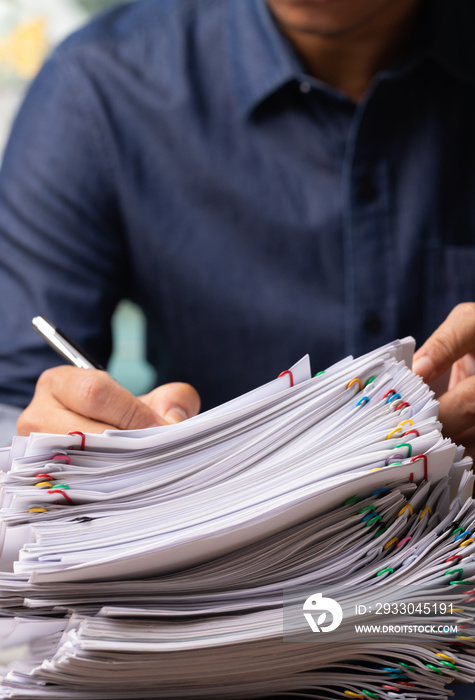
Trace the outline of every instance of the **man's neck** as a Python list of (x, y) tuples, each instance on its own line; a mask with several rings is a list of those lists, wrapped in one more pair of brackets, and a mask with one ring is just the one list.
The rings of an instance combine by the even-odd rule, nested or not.
[(377, 73), (391, 64), (404, 52), (410, 39), (420, 3), (416, 0), (398, 0), (389, 4), (384, 11), (376, 14), (360, 24), (345, 31), (324, 33), (309, 27), (293, 26), (275, 13), (279, 23), (301, 57), (309, 73), (324, 82), (346, 93), (353, 101), (358, 102), (364, 97), (372, 80)]

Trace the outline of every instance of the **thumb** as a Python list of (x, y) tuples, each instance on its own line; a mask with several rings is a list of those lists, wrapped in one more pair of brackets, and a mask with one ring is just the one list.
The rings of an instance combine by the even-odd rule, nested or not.
[(191, 385), (184, 383), (176, 382), (162, 385), (156, 388), (147, 394), (140, 397), (141, 401), (146, 404), (156, 413), (165, 419), (169, 423), (178, 423), (197, 414), (200, 408), (200, 397), (197, 391)]
[(413, 371), (419, 374), (427, 383), (439, 377), (446, 371), (458, 360), (475, 349), (475, 303), (468, 302), (459, 305), (454, 308), (443, 323), (439, 327), (427, 340), (415, 354), (413, 365)]

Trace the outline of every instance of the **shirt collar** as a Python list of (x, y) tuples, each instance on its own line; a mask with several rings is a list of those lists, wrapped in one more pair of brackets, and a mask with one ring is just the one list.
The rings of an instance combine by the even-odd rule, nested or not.
[[(305, 79), (305, 73), (302, 65), (290, 44), (278, 27), (264, 0), (228, 0), (228, 35), (230, 51), (232, 76), (235, 86), (239, 112), (247, 118), (260, 103), (291, 81)], [(475, 3), (471, 0), (425, 0), (417, 34), (417, 45), (412, 47), (411, 56), (400, 62), (392, 76), (402, 75), (423, 59), (430, 59), (458, 79), (475, 85), (475, 43), (473, 39), (473, 28), (475, 24)]]
[(302, 67), (295, 53), (276, 24), (264, 0), (228, 0), (228, 36), (230, 52), (232, 77), (235, 87), (239, 110), (242, 116), (249, 116), (255, 107), (290, 81), (303, 72)]

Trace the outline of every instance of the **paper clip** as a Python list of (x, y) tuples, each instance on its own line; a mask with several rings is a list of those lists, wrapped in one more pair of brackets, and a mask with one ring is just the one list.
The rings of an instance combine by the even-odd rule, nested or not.
[(401, 548), (405, 543), (411, 541), (412, 539), (412, 537), (410, 536), (408, 536), (403, 539), (397, 544), (397, 548)]
[(30, 513), (46, 513), (47, 511), (47, 509), (38, 507), (33, 507), (35, 508), (31, 508), (27, 511)]
[(456, 537), (455, 542), (456, 542), (465, 537), (466, 535), (471, 536), (472, 534), (472, 532), (468, 530), (466, 530), (464, 531)]
[[(61, 461), (67, 464), (71, 464), (71, 460), (69, 456), (60, 454), (53, 456), (51, 461)], [(69, 434), (74, 434), (72, 433), (71, 433)]]
[(67, 434), (71, 436), (73, 435), (77, 435), (81, 436), (81, 448), (80, 446), (81, 451), (84, 451), (85, 449), (85, 435), (83, 432), (79, 431), (71, 431), (67, 433)]
[(47, 474), (40, 473), (35, 475), (35, 478), (42, 478), (47, 479), (51, 481), (54, 481), (53, 477), (51, 475)]
[(463, 560), (463, 556), (461, 555), (455, 555), (450, 557), (445, 560), (445, 563), (447, 563), (451, 561), (458, 560)]
[(432, 509), (429, 507), (431, 506), (426, 506), (421, 513), (419, 517), (420, 522), (424, 517), (427, 512), (431, 517), (433, 514)]
[(399, 537), (395, 537), (389, 541), (384, 545), (383, 550), (388, 550), (391, 545), (396, 544), (396, 546), (399, 541)]
[(458, 671), (458, 667), (454, 664), (451, 662), (445, 660), (441, 660), (437, 663), (441, 663), (440, 664)]
[(360, 406), (361, 404), (365, 404), (369, 402), (370, 401), (369, 397), (365, 396), (364, 396), (357, 402), (356, 407)]
[[(386, 458), (385, 462), (385, 466), (389, 466), (390, 461), (394, 459), (405, 459), (404, 455), (400, 453), (395, 453), (397, 454), (390, 455)], [(398, 463), (400, 464), (402, 463), (400, 462)], [(393, 463), (396, 464), (398, 464), (397, 463)]]
[(437, 656), (449, 661), (453, 664), (455, 664), (455, 659), (441, 652), (440, 652), (436, 654)]
[(39, 483), (35, 484), (36, 488), (51, 488), (53, 485), (53, 483), (48, 481), (44, 481), (42, 482), (37, 482)]
[(377, 530), (375, 534), (374, 535), (374, 539), (376, 539), (381, 535), (388, 530), (388, 526), (384, 525), (384, 526)]
[(360, 392), (363, 388), (363, 384), (360, 378), (354, 378), (348, 383), (347, 388), (348, 389), (349, 389), (354, 385), (357, 383), (358, 383), (360, 388), (359, 387)]
[(364, 386), (366, 387), (376, 380), (377, 377), (376, 376), (372, 376), (366, 381)]
[(405, 407), (410, 407), (410, 403), (404, 401), (402, 402), (396, 406), (395, 411), (398, 411)]
[[(399, 423), (397, 427), (394, 430), (389, 433), (386, 439), (390, 439), (391, 436), (397, 432), (398, 432), (404, 428), (402, 427), (406, 424), (414, 425), (414, 421), (411, 419), (406, 419)], [(404, 433), (404, 435), (408, 434), (409, 433)]]
[(357, 502), (361, 500), (359, 496), (354, 496), (346, 500), (343, 505), (345, 506), (350, 505)]
[(457, 569), (452, 569), (445, 572), (444, 574), (445, 576), (454, 574), (458, 573), (459, 575), (459, 579), (461, 579), (463, 575), (463, 569), (461, 568), (455, 568)]
[[(290, 379), (290, 387), (294, 387), (294, 382), (293, 373), (290, 371), (292, 370), (285, 370), (278, 375), (278, 378), (280, 378), (286, 375), (289, 375)], [(73, 433), (69, 433), (67, 434), (71, 434)]]
[(404, 662), (400, 662), (400, 666), (404, 667), (404, 668), (409, 670), (413, 672), (416, 672), (416, 668), (415, 667), (408, 664)]
[(363, 695), (360, 693), (352, 692), (354, 691), (345, 690), (344, 693), (349, 696), (358, 698), (362, 700), (365, 700)]
[(389, 490), (385, 487), (384, 487), (374, 491), (371, 495), (371, 497), (379, 496), (380, 495), (389, 493)]
[(436, 672), (441, 675), (443, 675), (443, 671), (437, 667), (432, 664), (428, 663), (425, 663), (426, 667)]
[[(458, 532), (464, 532), (464, 527), (463, 527), (459, 525), (458, 527), (454, 529), (451, 533), (451, 535), (455, 535)], [(459, 523), (453, 523), (453, 525), (457, 524)], [(449, 528), (450, 530), (450, 527)]]
[(396, 427), (396, 428), (389, 433), (388, 434), (386, 438), (388, 440), (396, 433), (401, 431), (403, 429), (399, 426)]
[(462, 542), (459, 546), (459, 548), (465, 547), (466, 546), (475, 542), (475, 540), (474, 538), (470, 538)]
[(48, 494), (52, 494), (60, 493), (70, 505), (74, 505), (74, 503), (73, 502), (65, 492), (65, 491), (61, 489), (57, 489), (57, 490), (52, 489), (47, 492)]
[(401, 427), (406, 424), (410, 424), (412, 426), (414, 425), (414, 421), (411, 419), (406, 419), (402, 421), (398, 424)]
[(428, 480), (428, 463), (427, 456), (422, 454), (420, 454), (416, 456), (411, 458), (410, 461), (412, 463), (420, 459), (424, 460), (424, 478), (427, 482)]
[[(392, 574), (394, 571), (392, 567), (388, 567), (376, 573), (377, 578), (385, 573), (388, 573)], [(392, 671), (397, 672), (397, 668)]]
[(413, 508), (411, 504), (406, 504), (399, 512), (397, 517), (401, 517), (407, 509), (408, 510), (411, 517), (413, 514)]
[(412, 456), (412, 445), (409, 443), (402, 443), (393, 447), (393, 449), (397, 449), (406, 446), (404, 447), (408, 447), (408, 458)]
[(399, 398), (400, 399), (402, 398), (400, 394), (399, 393), (395, 393), (387, 399), (386, 403), (388, 404), (395, 400)]
[(419, 431), (415, 429), (412, 429), (404, 433), (403, 434), (401, 437), (404, 437), (411, 434), (415, 434), (418, 437), (420, 437), (420, 435)]
[(397, 392), (393, 389), (392, 389), (385, 393), (385, 394), (382, 398), (383, 400), (387, 398), (387, 397), (396, 393)]

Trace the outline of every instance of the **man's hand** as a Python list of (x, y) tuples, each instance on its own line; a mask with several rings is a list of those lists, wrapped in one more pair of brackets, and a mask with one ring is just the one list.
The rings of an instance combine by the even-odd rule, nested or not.
[(414, 357), (413, 370), (427, 382), (433, 381), (451, 368), (449, 386), (447, 392), (440, 396), (440, 419), (443, 425), (443, 434), (464, 445), (471, 456), (475, 456), (475, 302), (457, 305), (447, 318), (417, 352)]
[(102, 433), (105, 429), (137, 429), (179, 422), (198, 413), (200, 406), (200, 398), (195, 389), (188, 384), (178, 383), (166, 384), (141, 397), (136, 397), (110, 377), (106, 372), (98, 370), (89, 370), (66, 366), (58, 366), (44, 372), (38, 380), (34, 396), (30, 404), (21, 414), (17, 424), (18, 435), (27, 435), (31, 432), (44, 432), (65, 433), (76, 430), (84, 432)]

